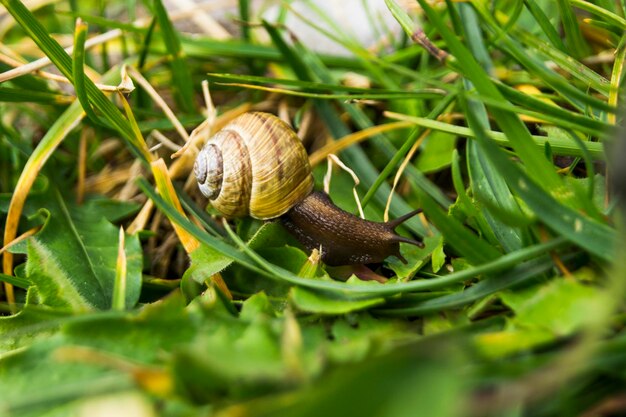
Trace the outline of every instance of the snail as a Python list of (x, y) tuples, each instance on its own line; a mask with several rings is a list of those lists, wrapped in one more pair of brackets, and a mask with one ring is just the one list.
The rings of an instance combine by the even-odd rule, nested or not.
[(422, 242), (397, 235), (394, 230), (397, 226), (421, 211), (417, 210), (389, 222), (375, 222), (362, 219), (335, 206), (326, 193), (313, 191), (314, 183), (307, 153), (297, 135), (289, 125), (274, 115), (257, 111), (240, 115), (208, 140), (196, 158), (194, 170), (201, 192), (224, 217), (229, 218), (248, 216), (263, 220), (279, 218), (285, 228), (309, 250), (321, 248), (323, 262), (331, 266), (375, 263), (381, 262), (389, 256), (394, 256), (406, 263), (399, 250), (401, 242), (423, 247)]

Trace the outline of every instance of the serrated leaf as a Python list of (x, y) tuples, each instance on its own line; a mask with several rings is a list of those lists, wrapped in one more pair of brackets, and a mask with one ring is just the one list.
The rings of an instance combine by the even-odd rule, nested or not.
[(425, 247), (421, 248), (414, 246), (408, 247), (401, 252), (406, 259), (407, 263), (403, 263), (398, 259), (394, 257), (389, 259), (388, 266), (396, 273), (398, 280), (405, 280), (414, 276), (428, 261), (435, 250), (443, 244), (443, 237), (441, 235), (433, 237), (428, 237), (423, 240)]
[(33, 298), (33, 291), (28, 291), (26, 306), (14, 315), (0, 317), (0, 334), (2, 334), (2, 338), (0, 338), (0, 357), (2, 353), (26, 347), (38, 340), (44, 340), (57, 332), (59, 327), (59, 322), (54, 319), (64, 317), (64, 314), (54, 310), (38, 308), (29, 300)]
[[(75, 311), (83, 311), (93, 309), (107, 309), (111, 307), (117, 259), (118, 233), (117, 228), (111, 224), (102, 216), (90, 211), (85, 207), (68, 206), (58, 191), (51, 191), (45, 204), (49, 217), (43, 229), (36, 235), (29, 239), (27, 253), (26, 274), (36, 290), (43, 304), (65, 308)], [(127, 236), (125, 250), (127, 261), (127, 282), (125, 304), (127, 308), (132, 308), (138, 300), (141, 283), (142, 253), (137, 236)]]
[(212, 275), (222, 271), (230, 265), (233, 261), (232, 259), (225, 256), (207, 245), (202, 244), (199, 248), (195, 250), (189, 255), (191, 262), (190, 267), (184, 272), (183, 279), (191, 278), (196, 282), (201, 284), (206, 282)]

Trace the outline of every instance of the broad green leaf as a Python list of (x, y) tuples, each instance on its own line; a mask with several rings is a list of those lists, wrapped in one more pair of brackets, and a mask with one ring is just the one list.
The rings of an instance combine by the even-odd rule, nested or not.
[(522, 291), (507, 291), (500, 294), (502, 301), (513, 310), (515, 316), (509, 320), (505, 329), (498, 332), (491, 332), (476, 336), (475, 341), (481, 351), (491, 356), (502, 356), (540, 346), (549, 343), (557, 341), (561, 338), (571, 336), (584, 327), (596, 322), (596, 317), (603, 314), (606, 294), (597, 288), (583, 284), (572, 279), (557, 278), (546, 284), (534, 286)]
[(93, 213), (97, 212), (100, 215), (105, 217), (110, 222), (117, 222), (127, 218), (137, 212), (141, 208), (137, 202), (117, 200), (101, 197), (103, 196), (89, 196), (84, 203), (86, 209)]
[(264, 292), (260, 292), (253, 295), (244, 301), (239, 318), (246, 321), (262, 320), (276, 316), (276, 311), (272, 305), (270, 300)]
[(27, 295), (27, 301), (25, 307), (13, 315), (0, 317), (0, 332), (3, 336), (0, 339), (0, 357), (5, 353), (25, 348), (38, 341), (47, 339), (58, 332), (62, 319), (67, 315), (65, 313), (35, 305), (36, 300), (33, 291), (29, 291)]
[[(308, 390), (293, 393), (288, 397), (269, 398), (240, 404), (237, 410), (253, 417), (268, 417), (272, 415), (280, 415), (284, 417), (310, 417), (323, 415), (327, 417), (335, 417), (357, 415), (382, 415), (390, 417), (406, 417), (424, 414), (429, 416), (450, 417), (462, 415), (462, 405), (467, 394), (463, 388), (468, 376), (463, 366), (459, 366), (462, 356), (449, 341), (438, 340), (420, 345), (412, 345), (395, 350), (392, 354), (373, 356), (338, 370), (322, 383), (310, 386)], [(361, 358), (353, 353), (352, 357)]]
[(202, 323), (200, 313), (191, 306), (186, 309), (182, 298), (179, 294), (175, 294), (155, 303), (147, 305), (140, 310), (122, 313), (112, 312), (99, 312), (91, 313), (78, 319), (70, 321), (63, 326), (63, 338), (71, 345), (87, 347), (121, 356), (144, 364), (151, 363), (160, 363), (163, 359), (161, 355), (161, 351), (170, 351), (183, 344), (188, 343), (198, 334), (198, 326)]
[(370, 298), (363, 300), (353, 300), (337, 299), (323, 293), (316, 292), (300, 287), (295, 287), (291, 289), (289, 299), (293, 304), (297, 310), (309, 313), (326, 314), (331, 315), (344, 314), (366, 309), (384, 303), (384, 298)]
[[(164, 392), (158, 390), (167, 387), (169, 376), (152, 366), (163, 363), (163, 352), (171, 351), (178, 346), (190, 342), (198, 333), (198, 325), (201, 321), (187, 313), (179, 297), (171, 298), (147, 307), (140, 312), (125, 313), (99, 312), (72, 317), (46, 311), (26, 311), (15, 317), (15, 324), (23, 324), (23, 333), (26, 337), (31, 331), (34, 343), (30, 346), (23, 346), (12, 354), (0, 356), (0, 408), (2, 413), (16, 416), (65, 415), (79, 409), (83, 405), (75, 403), (77, 399), (87, 400), (102, 395), (128, 390), (138, 391), (142, 386), (145, 395), (149, 392), (163, 396)], [(13, 337), (21, 330), (14, 326), (7, 335)], [(61, 414), (55, 414), (56, 410), (61, 410)]]
[(0, 359), (0, 389), (4, 393), (0, 399), (0, 410), (6, 415), (25, 417), (38, 416), (59, 416), (55, 411), (64, 408), (77, 399), (120, 390), (133, 388), (133, 384), (131, 379), (120, 371), (114, 372), (104, 369), (100, 366), (86, 365), (76, 360), (59, 360), (57, 350), (64, 347), (63, 339), (56, 335), (35, 345)]
[(222, 271), (230, 265), (233, 261), (232, 259), (227, 257), (208, 246), (203, 244), (197, 249), (189, 254), (191, 264), (186, 270), (182, 279), (186, 279), (190, 278), (200, 284), (204, 283), (213, 275)]
[(439, 132), (434, 132), (429, 135), (428, 139), (422, 147), (421, 152), (416, 163), (416, 168), (425, 173), (436, 172), (445, 168), (451, 164), (452, 156), (452, 152), (456, 146), (456, 138), (455, 136)]
[[(118, 235), (117, 228), (107, 222), (103, 216), (93, 213), (84, 207), (68, 206), (58, 191), (51, 191), (45, 205), (49, 213), (49, 218), (41, 231), (29, 239), (26, 269), (27, 277), (33, 284), (42, 303), (75, 311), (82, 311), (94, 309), (107, 309), (111, 307), (116, 268)], [(137, 236), (126, 236), (127, 275), (126, 298), (125, 303), (127, 308), (133, 307), (138, 300), (141, 282), (142, 255)]]
[(540, 328), (548, 331), (555, 337), (561, 337), (570, 335), (584, 326), (595, 322), (595, 318), (604, 311), (603, 305), (607, 294), (597, 287), (576, 281), (575, 277), (555, 279), (544, 285), (534, 286), (524, 291), (504, 292), (500, 295), (502, 301), (512, 309), (515, 314), (513, 325), (525, 328)]

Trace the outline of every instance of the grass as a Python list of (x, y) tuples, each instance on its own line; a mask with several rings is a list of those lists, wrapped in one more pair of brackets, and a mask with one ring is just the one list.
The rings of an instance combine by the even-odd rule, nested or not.
[[(626, 3), (621, 1), (417, 1), (410, 11), (393, 0), (378, 14), (369, 11), (358, 35), (320, 3), (304, 14), (297, 4), (283, 3), (275, 21), (255, 8), (254, 2), (240, 1), (219, 24), (209, 10), (171, 11), (159, 0), (144, 2), (56, 2), (29, 9), (19, 0), (0, 0), (0, 222), (3, 231), (2, 312), (0, 325), (0, 415), (24, 416), (136, 409), (141, 416), (274, 415), (590, 416), (623, 414), (625, 269), (619, 261), (624, 250), (623, 207), (612, 187), (621, 183), (607, 167), (620, 162), (621, 116), (625, 46)], [(406, 265), (391, 257), (368, 272), (374, 281), (359, 280), (351, 267), (328, 268), (285, 233), (279, 223), (246, 218), (224, 221), (199, 193), (192, 173), (195, 155), (209, 134), (250, 110), (268, 111), (289, 119), (309, 150), (318, 189), (322, 187), (323, 161), (333, 151), (359, 178), (358, 192), (368, 219), (382, 220), (388, 210), (394, 218), (420, 206), (424, 213), (403, 225), (401, 233), (425, 240), (425, 249), (401, 246)], [(330, 194), (337, 205), (356, 213), (351, 175), (335, 169)], [(322, 38), (347, 52), (317, 51)], [(363, 44), (368, 27), (377, 35), (376, 45)], [(26, 64), (46, 56), (55, 68)], [(209, 80), (211, 104), (201, 83)]]

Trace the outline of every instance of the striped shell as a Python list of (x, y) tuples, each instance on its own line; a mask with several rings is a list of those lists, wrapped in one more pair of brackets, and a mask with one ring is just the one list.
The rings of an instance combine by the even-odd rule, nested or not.
[(275, 116), (267, 113), (253, 112), (239, 116), (209, 139), (198, 155), (194, 168), (201, 192), (210, 200), (212, 205), (227, 218), (250, 216), (259, 219), (269, 219), (281, 216), (298, 202), (311, 193), (314, 184), (307, 154), (300, 140), (290, 126)]

